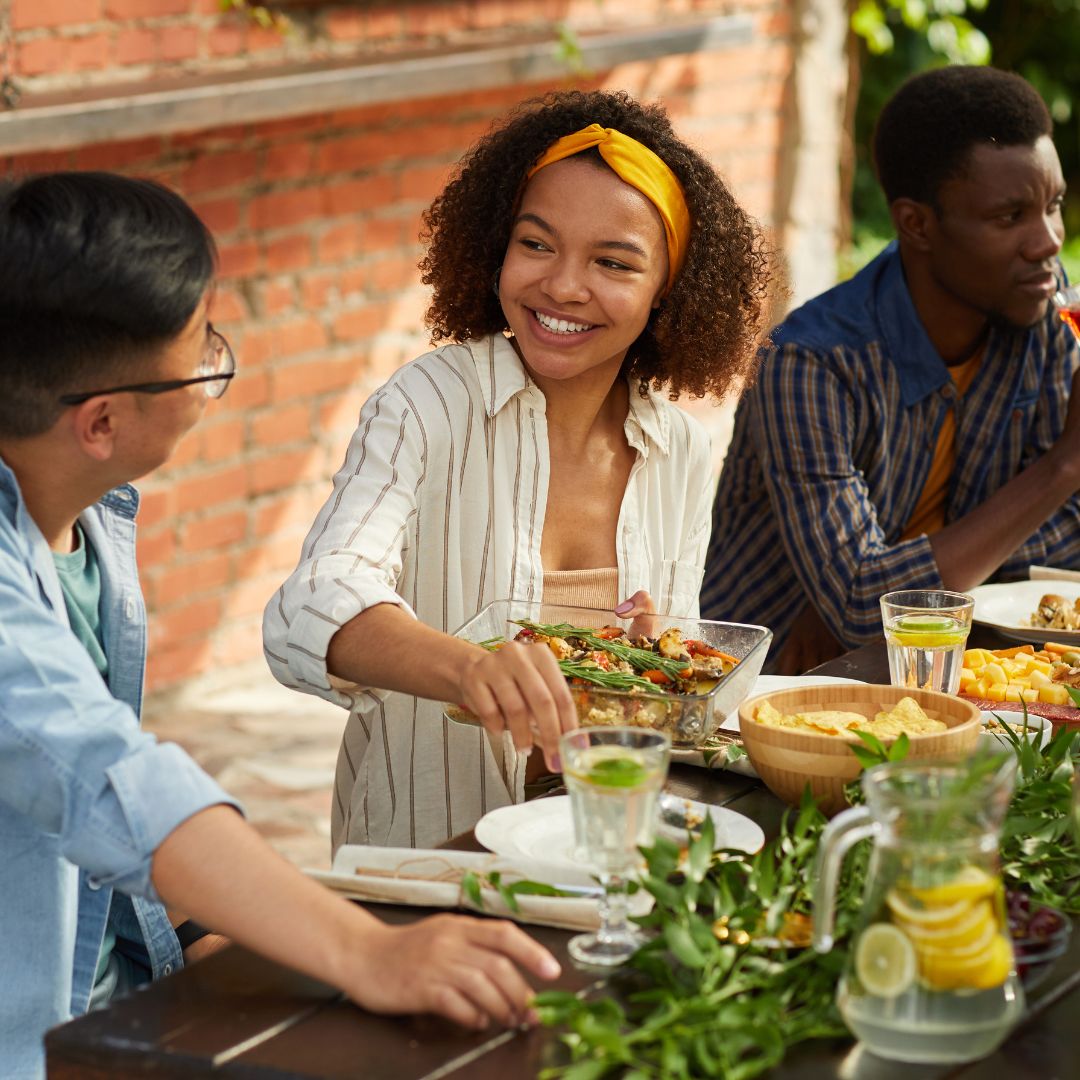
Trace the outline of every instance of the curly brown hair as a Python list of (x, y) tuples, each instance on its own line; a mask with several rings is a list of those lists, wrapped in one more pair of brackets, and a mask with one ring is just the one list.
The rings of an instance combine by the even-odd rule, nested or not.
[(650, 148), (671, 168), (683, 187), (692, 223), (685, 264), (675, 284), (626, 357), (625, 371), (642, 390), (667, 387), (670, 397), (715, 395), (719, 399), (753, 375), (758, 340), (766, 328), (773, 283), (773, 260), (757, 223), (744, 212), (710, 163), (676, 136), (663, 106), (639, 104), (625, 92), (566, 91), (523, 102), (501, 124), (479, 140), (460, 161), (454, 175), (423, 216), (422, 238), (428, 250), (420, 265), (423, 282), (435, 290), (426, 318), (434, 340), (466, 341), (503, 331), (507, 323), (492, 283), (504, 257), (526, 172), (556, 140), (593, 123), (618, 130)]

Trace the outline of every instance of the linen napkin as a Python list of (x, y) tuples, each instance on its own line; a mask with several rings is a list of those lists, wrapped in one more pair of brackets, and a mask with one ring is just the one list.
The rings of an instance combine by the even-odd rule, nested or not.
[(1029, 579), (1034, 580), (1058, 580), (1074, 582), (1080, 582), (1080, 571), (1035, 565), (1029, 565)]
[[(522, 922), (575, 930), (593, 930), (599, 925), (598, 906), (599, 886), (584, 867), (518, 860), (493, 854), (436, 849), (388, 848), (344, 844), (336, 853), (331, 871), (307, 870), (307, 875), (350, 898), (365, 901), (445, 908), (467, 908)], [(523, 880), (536, 881), (575, 891), (570, 897), (516, 896), (520, 911), (512, 911), (498, 891), (487, 884), (493, 872), (499, 873), (504, 886)], [(470, 870), (480, 878), (482, 906), (478, 909), (463, 887), (463, 879)], [(642, 889), (630, 897), (630, 914), (639, 915), (649, 911), (653, 899)]]

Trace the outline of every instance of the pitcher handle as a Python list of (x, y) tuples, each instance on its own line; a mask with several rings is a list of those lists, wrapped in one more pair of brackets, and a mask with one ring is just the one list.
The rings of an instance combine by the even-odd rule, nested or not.
[(828, 953), (834, 944), (833, 936), (835, 921), (835, 894), (843, 859), (852, 846), (861, 840), (876, 835), (880, 828), (879, 823), (873, 820), (869, 809), (863, 804), (844, 811), (832, 819), (823, 831), (815, 860), (813, 872), (813, 946), (817, 952)]

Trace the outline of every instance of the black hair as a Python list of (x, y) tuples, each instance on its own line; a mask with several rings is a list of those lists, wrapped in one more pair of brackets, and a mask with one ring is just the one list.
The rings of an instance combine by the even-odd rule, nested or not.
[(29, 437), (50, 429), (63, 409), (56, 400), (63, 393), (91, 390), (105, 382), (127, 381), (185, 328), (212, 281), (217, 256), (209, 231), (183, 199), (158, 183), (97, 172), (69, 172), (40, 175), (0, 184), (0, 437)]
[(1053, 131), (1049, 111), (1037, 91), (1019, 75), (990, 67), (956, 65), (926, 71), (909, 78), (885, 105), (877, 120), (873, 137), (873, 155), (876, 175), (889, 203), (903, 196), (938, 208), (937, 195), (943, 182), (963, 174), (973, 149), (978, 145), (1029, 146)]

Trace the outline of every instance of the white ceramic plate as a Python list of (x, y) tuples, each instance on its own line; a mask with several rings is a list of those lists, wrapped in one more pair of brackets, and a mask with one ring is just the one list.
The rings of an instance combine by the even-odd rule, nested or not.
[[(851, 684), (860, 681), (846, 678), (823, 676), (778, 676), (760, 675), (746, 697), (751, 697), (790, 688), (818, 685)], [(748, 758), (744, 756), (730, 763), (723, 763), (719, 754), (708, 763), (701, 750), (671, 750), (671, 761), (704, 767), (723, 768), (742, 775), (756, 778), (757, 774)], [(739, 731), (739, 717), (737, 708), (720, 724), (720, 730)]]
[(1061, 580), (1038, 580), (982, 585), (968, 590), (975, 601), (973, 617), (976, 622), (993, 628), (1013, 640), (1040, 645), (1048, 641), (1080, 645), (1080, 631), (1051, 630), (1024, 626), (1022, 621), (1030, 618), (1035, 611), (1039, 601), (1045, 594), (1057, 594), (1071, 602), (1080, 597), (1080, 583)]
[[(491, 851), (508, 858), (534, 860), (550, 864), (560, 864), (578, 868), (589, 865), (576, 854), (569, 796), (556, 796), (503, 807), (490, 812), (480, 819), (475, 828), (475, 835), (478, 841)], [(700, 815), (710, 814), (716, 828), (716, 847), (738, 849), (753, 853), (764, 844), (764, 833), (758, 825), (743, 815), (724, 807), (711, 806), (685, 799), (693, 812)]]

